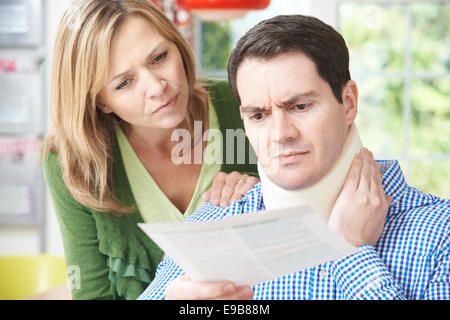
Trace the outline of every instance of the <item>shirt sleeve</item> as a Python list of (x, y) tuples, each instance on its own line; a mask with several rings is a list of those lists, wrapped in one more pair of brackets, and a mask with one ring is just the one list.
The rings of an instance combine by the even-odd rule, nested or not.
[(145, 290), (137, 300), (166, 300), (166, 290), (168, 285), (174, 280), (185, 273), (178, 264), (175, 263), (170, 257), (166, 255), (163, 260), (159, 265), (157, 269), (155, 277), (149, 286)]
[(338, 288), (341, 292), (341, 296), (345, 299), (370, 300), (406, 300), (406, 297), (402, 289), (393, 277), (372, 245), (364, 245), (355, 253), (334, 261), (331, 268)]
[(99, 248), (99, 242), (97, 236), (97, 229), (95, 220), (91, 213), (81, 204), (74, 199), (65, 185), (63, 180), (60, 166), (56, 154), (49, 154), (44, 162), (44, 171), (60, 229), (63, 242), (66, 266), (73, 299), (114, 299), (119, 298), (113, 289), (108, 278), (109, 271), (106, 256), (100, 253)]
[[(406, 300), (407, 297), (404, 291), (387, 268), (372, 245), (365, 245), (360, 247), (361, 250), (354, 254), (335, 260), (332, 266), (332, 271), (336, 282), (341, 294), (345, 299), (396, 300)], [(437, 248), (438, 253), (437, 258), (433, 267), (432, 275), (419, 299), (430, 300), (446, 300), (450, 299), (450, 240), (448, 236), (443, 242), (443, 245)]]
[(450, 234), (444, 242), (441, 250), (439, 250), (439, 254), (436, 263), (433, 274), (427, 287), (424, 296), (424, 300), (450, 300)]

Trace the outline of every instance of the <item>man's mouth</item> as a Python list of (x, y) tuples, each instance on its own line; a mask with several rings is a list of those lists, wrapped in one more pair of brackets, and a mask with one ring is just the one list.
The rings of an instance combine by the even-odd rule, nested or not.
[(295, 162), (301, 159), (310, 152), (308, 151), (294, 151), (292, 152), (280, 154), (279, 155), (276, 159), (281, 163), (279, 164), (287, 164)]

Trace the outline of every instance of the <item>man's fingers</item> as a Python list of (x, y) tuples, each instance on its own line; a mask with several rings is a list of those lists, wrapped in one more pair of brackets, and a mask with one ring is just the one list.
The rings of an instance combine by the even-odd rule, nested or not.
[(378, 188), (384, 189), (383, 188), (382, 181), (382, 177), (380, 169), (378, 164), (375, 159), (373, 161), (375, 165), (377, 177), (377, 182)]
[(195, 300), (218, 299), (222, 297), (230, 296), (236, 294), (236, 286), (232, 283), (228, 281), (216, 282), (193, 282), (190, 278), (186, 276), (182, 276), (171, 282), (167, 288), (166, 293), (166, 298), (170, 300), (174, 299), (181, 300)]
[(386, 199), (388, 203), (388, 208), (390, 206), (393, 200), (393, 197), (388, 195), (386, 195)]
[(373, 156), (370, 152), (368, 161), (369, 165), (369, 190), (371, 194), (375, 196), (379, 196), (379, 192), (378, 173), (376, 168), (376, 164), (373, 158)]
[(354, 158), (344, 184), (343, 189), (351, 192), (355, 192), (357, 189), (359, 184), (360, 176), (362, 165), (362, 159), (361, 152), (357, 154), (356, 154)]
[(213, 300), (248, 300), (252, 298), (253, 297), (253, 293), (252, 289), (248, 286), (239, 286), (241, 287), (237, 287), (235, 292), (234, 293), (229, 295), (225, 295), (221, 297), (216, 298)]
[(372, 153), (369, 151), (370, 157), (371, 157), (370, 161), (371, 167), (371, 190), (372, 198), (377, 198), (388, 207), (391, 203), (393, 198), (390, 196), (386, 195), (382, 182), (382, 178), (380, 169), (378, 165), (378, 164), (374, 158)]
[(370, 189), (370, 163), (368, 155), (365, 150), (365, 148), (364, 147), (362, 153), (361, 151), (362, 159), (362, 163), (360, 177), (358, 188), (358, 191), (367, 194), (367, 193)]
[(384, 196), (388, 202), (388, 204), (389, 206), (392, 201), (392, 197), (387, 196), (382, 183), (382, 177), (380, 169), (378, 163), (374, 160), (375, 165), (377, 174), (377, 182), (378, 192), (380, 196)]

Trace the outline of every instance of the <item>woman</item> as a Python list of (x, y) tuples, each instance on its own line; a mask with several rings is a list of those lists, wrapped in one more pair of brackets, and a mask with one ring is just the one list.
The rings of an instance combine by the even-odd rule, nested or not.
[[(196, 79), (193, 56), (186, 42), (167, 17), (147, 0), (135, 1), (84, 0), (75, 2), (65, 14), (59, 27), (55, 45), (50, 107), (51, 125), (44, 144), (44, 169), (61, 230), (73, 299), (136, 299), (151, 281), (163, 253), (136, 225), (140, 222), (181, 222), (206, 200), (212, 199), (214, 204), (228, 205), (228, 200), (237, 200), (256, 183), (256, 165), (244, 164), (236, 165), (205, 161), (202, 157), (211, 147), (215, 150), (220, 139), (211, 139), (198, 133), (214, 128), (225, 134), (226, 128), (242, 128), (238, 107), (226, 82), (211, 82), (204, 84)], [(227, 149), (226, 139), (220, 147), (224, 157), (237, 148)], [(233, 170), (248, 173), (242, 175)], [(177, 138), (183, 136), (182, 144)]]

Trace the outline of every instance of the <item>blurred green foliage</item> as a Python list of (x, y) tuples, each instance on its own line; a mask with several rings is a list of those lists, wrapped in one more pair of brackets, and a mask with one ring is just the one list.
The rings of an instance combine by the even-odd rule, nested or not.
[(228, 56), (231, 50), (230, 29), (229, 22), (202, 22), (202, 43), (201, 62), (203, 70), (226, 70)]
[(412, 67), (414, 71), (449, 72), (450, 68), (450, 3), (445, 3), (415, 3), (411, 4), (411, 10), (413, 19), (412, 40), (412, 55), (413, 53)]
[[(448, 198), (450, 198), (450, 4), (445, 2), (389, 4), (343, 2), (339, 8), (339, 28), (348, 45), (350, 53), (350, 69), (352, 76), (358, 84), (360, 91), (358, 122), (364, 144), (377, 155), (384, 157), (395, 157), (411, 160), (401, 162), (409, 183), (421, 190)], [(405, 117), (405, 108), (410, 101), (409, 123)], [(410, 81), (409, 86), (405, 86), (406, 80)]]
[(450, 161), (446, 160), (442, 161), (438, 160), (433, 161), (430, 160), (426, 161), (412, 161), (410, 165), (410, 173), (412, 185), (420, 190), (440, 196), (444, 198), (450, 198), (449, 182), (450, 180)]

